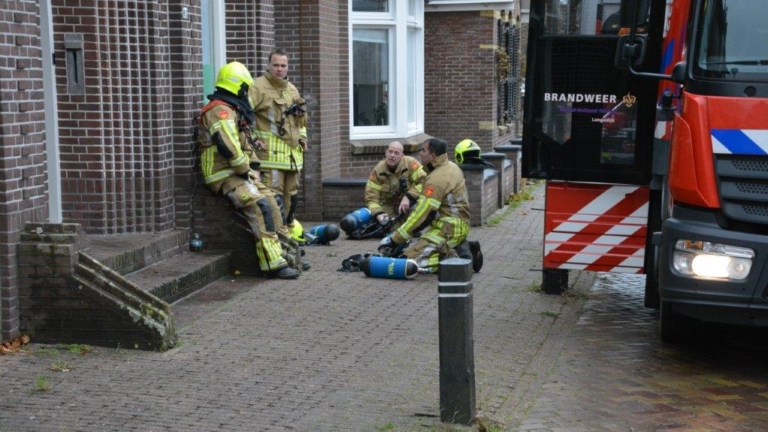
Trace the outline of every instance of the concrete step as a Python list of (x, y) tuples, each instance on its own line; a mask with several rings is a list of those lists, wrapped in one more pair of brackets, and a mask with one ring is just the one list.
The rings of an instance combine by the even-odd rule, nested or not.
[(170, 232), (112, 235), (87, 235), (90, 247), (84, 251), (92, 257), (121, 275), (137, 271), (146, 267), (189, 251), (189, 238), (186, 230), (175, 230)]
[(166, 302), (171, 303), (180, 299), (229, 274), (230, 270), (230, 252), (214, 252), (204, 251), (185, 253), (154, 264), (137, 271), (124, 275), (127, 279)]

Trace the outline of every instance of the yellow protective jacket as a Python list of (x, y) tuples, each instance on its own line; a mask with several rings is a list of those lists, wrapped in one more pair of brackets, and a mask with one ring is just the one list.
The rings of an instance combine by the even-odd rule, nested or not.
[(201, 111), (198, 138), (198, 152), (201, 159), (201, 167), (206, 185), (214, 192), (224, 194), (246, 182), (243, 176), (247, 174), (250, 169), (249, 163), (256, 160), (248, 154), (252, 153), (249, 141), (250, 131), (241, 127), (241, 120), (236, 109), (221, 100), (212, 100)]
[(306, 124), (307, 126), (306, 101), (300, 97), (297, 88), (286, 79), (277, 79), (266, 71), (263, 76), (257, 78), (249, 89), (249, 95), (256, 117), (253, 137), (262, 141), (266, 148), (257, 150), (257, 155), (261, 162), (261, 169), (275, 169), (289, 171), (300, 171), (303, 167), (303, 150), (299, 143), (299, 139), (307, 139)]
[(411, 201), (415, 202), (421, 194), (423, 181), (426, 176), (426, 172), (422, 168), (421, 164), (415, 158), (408, 156), (403, 156), (394, 170), (390, 169), (385, 159), (379, 162), (372, 171), (367, 182), (365, 192), (365, 199), (366, 205), (373, 215), (388, 211), (384, 208), (397, 209), (403, 197), (407, 194)]
[(433, 229), (441, 230), (446, 223), (466, 231), (470, 220), (470, 210), (463, 172), (456, 164), (448, 160), (447, 153), (439, 156), (431, 163), (423, 167), (427, 172), (421, 194), (415, 206), (411, 211), (407, 219), (392, 235), (392, 240), (397, 244), (402, 244), (428, 225)]

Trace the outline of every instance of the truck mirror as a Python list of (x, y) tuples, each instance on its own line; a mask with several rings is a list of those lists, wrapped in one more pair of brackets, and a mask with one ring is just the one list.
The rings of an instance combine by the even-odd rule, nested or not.
[(631, 66), (637, 66), (643, 64), (645, 58), (647, 38), (646, 35), (640, 34), (633, 35), (623, 35), (619, 37), (614, 62), (615, 67), (619, 69), (625, 70)]
[(672, 71), (671, 78), (672, 81), (680, 84), (684, 84), (686, 76), (687, 70), (687, 62), (681, 61), (675, 65)]

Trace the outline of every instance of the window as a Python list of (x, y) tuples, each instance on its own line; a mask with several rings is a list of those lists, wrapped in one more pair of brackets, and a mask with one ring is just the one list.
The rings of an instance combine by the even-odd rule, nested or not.
[(351, 0), (350, 39), (350, 54), (351, 136), (357, 139), (365, 139), (409, 136), (423, 132), (423, 2), (411, 0), (405, 2), (393, 0)]
[(224, 3), (212, 0), (205, 0), (201, 2), (201, 30), (203, 65), (203, 102), (207, 102), (206, 96), (213, 93), (215, 87), (216, 75), (219, 69), (226, 64), (226, 59), (225, 55), (226, 51), (225, 44)]

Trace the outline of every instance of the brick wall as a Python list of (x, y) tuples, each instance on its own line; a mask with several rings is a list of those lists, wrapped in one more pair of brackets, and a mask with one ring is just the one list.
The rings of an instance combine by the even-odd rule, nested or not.
[(484, 151), (489, 151), (498, 143), (510, 139), (514, 134), (513, 128), (500, 128), (496, 126), (498, 86), (495, 79), (496, 71), (495, 49), (497, 45), (498, 19), (507, 19), (498, 12), (488, 11), (425, 13), (425, 129), (427, 133), (446, 139), (451, 146), (466, 138), (470, 138), (479, 144)]
[(25, 221), (43, 221), (48, 217), (47, 196), (42, 62), (39, 25), (40, 17), (38, 2), (34, 0), (20, 0), (0, 2), (0, 90), (0, 163), (2, 167), (0, 174), (0, 340), (6, 340), (19, 335), (18, 271), (16, 258), (20, 236)]
[[(174, 200), (173, 176), (174, 156), (173, 101), (171, 73), (171, 44), (168, 24), (171, 19), (168, 2), (148, 2), (116, 1), (105, 5), (100, 2), (81, 2), (77, 8), (65, 1), (53, 1), (54, 48), (61, 58), (56, 65), (60, 140), (63, 212), (65, 220), (82, 224), (85, 230), (92, 233), (120, 233), (162, 231), (173, 228)], [(81, 77), (73, 73), (75, 64), (82, 67)], [(175, 6), (173, 20), (178, 21), (178, 10)], [(81, 50), (77, 50), (77, 38), (82, 40)]]
[(249, 0), (226, 0), (225, 4), (227, 49), (227, 61), (239, 61), (248, 66), (254, 77), (258, 76), (266, 70), (268, 53), (274, 48), (274, 2), (270, 0), (263, 0), (256, 2)]
[[(200, 18), (200, 7), (186, 2), (176, 1), (169, 6), (169, 14), (170, 54), (172, 109), (173, 176), (165, 178), (164, 181), (171, 180), (174, 191), (174, 212), (161, 215), (164, 225), (166, 217), (175, 217), (175, 228), (190, 228), (193, 209), (191, 199), (196, 178), (201, 175), (197, 164), (195, 135), (197, 128), (197, 117), (201, 108), (202, 94), (202, 76), (201, 72), (202, 56)], [(188, 7), (189, 18), (183, 20), (181, 6)]]
[(470, 226), (480, 226), (487, 222), (490, 216), (499, 208), (498, 201), (498, 194), (500, 178), (500, 173), (491, 169), (486, 169), (482, 166), (460, 165), (464, 173), (467, 191), (469, 196), (470, 210)]
[(324, 214), (324, 191), (322, 185), (324, 179), (342, 177), (341, 167), (343, 155), (350, 151), (343, 143), (348, 143), (349, 135), (348, 48), (348, 3), (335, 0), (275, 0), (275, 46), (285, 49), (290, 55), (290, 79), (308, 101), (309, 122), (308, 127), (309, 151), (306, 155), (299, 193), (300, 201), (297, 216), (298, 220), (327, 220), (329, 215)]
[(364, 195), (367, 178), (361, 179), (341, 179), (328, 181), (323, 184), (324, 198), (324, 216), (323, 221), (332, 222), (338, 224), (343, 217), (366, 204)]

